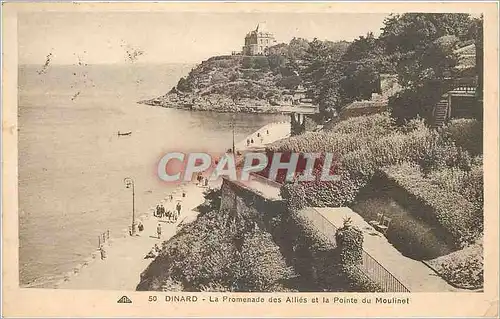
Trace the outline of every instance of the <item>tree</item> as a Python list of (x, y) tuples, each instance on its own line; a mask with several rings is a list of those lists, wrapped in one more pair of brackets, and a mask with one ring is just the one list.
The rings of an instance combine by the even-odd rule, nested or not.
[(310, 45), (308, 40), (301, 38), (296, 38), (294, 37), (290, 42), (288, 46), (288, 50), (287, 55), (288, 59), (294, 61), (303, 59), (306, 55)]
[(301, 73), (304, 83), (309, 95), (313, 100), (319, 106), (320, 112), (325, 118), (331, 117), (331, 110), (338, 108), (342, 105), (343, 97), (340, 87), (340, 82), (344, 76), (343, 70), (345, 65), (341, 62), (343, 56), (346, 51), (349, 44), (344, 41), (337, 42), (314, 40), (309, 43), (309, 47), (304, 57), (303, 67)]
[(447, 35), (455, 35), (461, 40), (467, 39), (471, 22), (471, 18), (469, 14), (453, 13), (407, 13), (400, 15), (392, 15), (385, 19), (380, 38), (385, 44), (385, 49), (388, 54), (393, 54), (397, 53), (402, 54), (415, 51), (420, 51), (426, 48), (428, 44), (441, 37)]
[(394, 15), (385, 20), (382, 34), (379, 39), (384, 45), (386, 53), (391, 55), (392, 60), (395, 61), (399, 84), (403, 87), (403, 91), (391, 99), (389, 105), (400, 124), (409, 119), (419, 115), (425, 118), (429, 118), (433, 106), (440, 100), (442, 95), (451, 89), (450, 84), (458, 75), (454, 68), (457, 63), (457, 56), (453, 53), (457, 43), (471, 37), (470, 32), (473, 22), (468, 14), (450, 14), (409, 13), (401, 15)]
[(302, 81), (300, 77), (295, 75), (291, 75), (293, 76), (287, 76), (280, 79), (276, 84), (277, 86), (287, 88), (285, 89), (293, 90), (297, 89), (297, 88), (301, 83)]

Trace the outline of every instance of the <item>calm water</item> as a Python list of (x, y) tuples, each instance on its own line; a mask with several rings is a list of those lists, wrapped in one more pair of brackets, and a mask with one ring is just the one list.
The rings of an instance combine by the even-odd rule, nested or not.
[[(131, 64), (119, 66), (50, 66), (45, 73), (39, 74), (40, 66), (20, 66), (19, 71), (19, 193), (20, 229), (20, 285), (49, 287), (65, 273), (84, 260), (97, 247), (97, 236), (108, 228), (112, 233), (120, 233), (130, 223), (131, 207), (131, 192), (123, 186), (123, 177), (130, 176), (136, 180), (136, 211), (141, 214), (164, 197), (170, 186), (160, 182), (156, 175), (156, 162), (167, 151), (222, 151), (230, 147), (232, 142), (231, 123), (234, 115), (204, 112), (193, 112), (142, 105), (134, 102), (142, 99), (151, 98), (165, 93), (184, 75), (188, 73), (193, 65), (140, 65)], [(283, 116), (236, 114), (234, 117), (237, 141), (269, 122), (285, 120)], [(132, 131), (132, 136), (118, 137), (117, 131)]]

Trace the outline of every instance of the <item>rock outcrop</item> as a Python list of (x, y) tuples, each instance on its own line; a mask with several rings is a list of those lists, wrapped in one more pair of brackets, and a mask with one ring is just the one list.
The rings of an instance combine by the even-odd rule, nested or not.
[(293, 104), (295, 91), (300, 84), (300, 78), (285, 67), (283, 63), (278, 62), (265, 56), (236, 56), (221, 56), (213, 57), (203, 62), (192, 70), (186, 78), (181, 78), (176, 86), (171, 89), (167, 94), (153, 99), (139, 102), (150, 105), (155, 105), (170, 108), (176, 108), (194, 110), (226, 112), (275, 113), (280, 113), (280, 106)]

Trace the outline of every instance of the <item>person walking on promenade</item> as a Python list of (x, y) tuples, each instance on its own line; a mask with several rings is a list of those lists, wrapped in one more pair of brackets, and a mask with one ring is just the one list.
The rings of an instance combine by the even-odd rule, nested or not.
[(155, 217), (159, 217), (160, 213), (160, 207), (158, 204), (156, 207), (155, 213)]
[(248, 138), (247, 140), (247, 146), (251, 145), (250, 144), (250, 140)]
[(173, 196), (174, 195), (170, 194), (170, 202), (174, 201), (173, 200)]
[(269, 135), (269, 130), (266, 130), (267, 135)]
[(165, 209), (163, 205), (160, 205), (160, 216), (162, 219), (165, 215)]
[(159, 240), (161, 237), (162, 230), (161, 228), (161, 224), (158, 224), (157, 229), (157, 236)]
[(181, 208), (181, 204), (179, 201), (176, 206), (177, 214), (179, 216), (180, 216)]
[(254, 144), (254, 141), (252, 137), (251, 142), (251, 144)]
[(99, 248), (100, 253), (101, 257), (101, 260), (103, 260), (107, 258), (107, 253), (103, 245), (102, 244)]

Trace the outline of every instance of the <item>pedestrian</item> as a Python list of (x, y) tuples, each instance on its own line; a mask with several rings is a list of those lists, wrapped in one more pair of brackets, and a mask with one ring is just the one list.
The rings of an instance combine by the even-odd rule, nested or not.
[(139, 232), (142, 232), (144, 229), (144, 227), (142, 223), (140, 222), (139, 221), (138, 228)]
[(179, 201), (176, 206), (176, 209), (178, 213), (178, 215), (180, 215), (181, 209), (181, 205)]
[(157, 229), (157, 233), (158, 239), (160, 239), (162, 230), (161, 228), (161, 224), (158, 224)]
[(257, 133), (257, 137), (260, 137), (260, 133)]
[(251, 140), (251, 144), (255, 143), (254, 142), (253, 137)]
[(163, 218), (165, 215), (165, 209), (163, 205), (160, 206), (161, 213), (160, 217)]
[(269, 130), (266, 130), (267, 135), (269, 135)]
[(107, 253), (103, 245), (102, 244), (99, 248), (101, 257), (101, 260), (103, 260), (107, 258)]
[(159, 217), (160, 213), (160, 206), (158, 205), (156, 206), (155, 217)]
[(171, 203), (173, 200), (173, 196), (174, 195), (170, 194), (170, 199)]
[(205, 178), (204, 185), (204, 186), (208, 186), (208, 178)]
[(248, 138), (247, 140), (247, 146), (251, 145), (250, 144), (250, 140)]
[(183, 198), (186, 197), (186, 193), (187, 192), (183, 191), (182, 196)]

